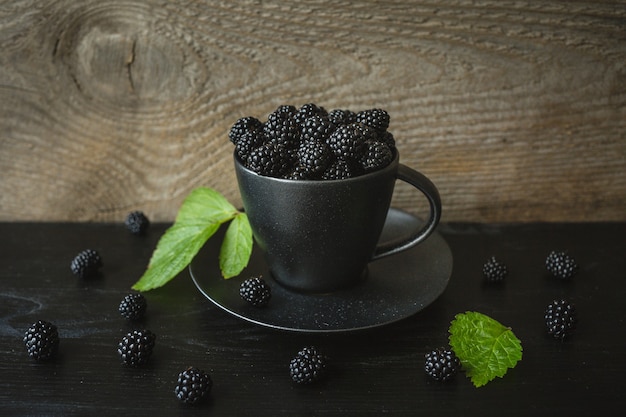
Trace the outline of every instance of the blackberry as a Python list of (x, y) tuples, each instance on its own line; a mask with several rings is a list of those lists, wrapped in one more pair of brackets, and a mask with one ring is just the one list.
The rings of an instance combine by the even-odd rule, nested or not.
[(370, 128), (358, 123), (352, 123), (352, 124), (340, 126), (331, 134), (328, 140), (328, 143), (331, 149), (339, 159), (350, 160), (358, 159), (361, 154), (366, 142), (374, 138), (374, 133)]
[(385, 110), (376, 108), (374, 109), (364, 110), (357, 113), (356, 116), (356, 121), (363, 124), (368, 126), (378, 131), (384, 131), (388, 128), (390, 120), (390, 116)]
[(322, 174), (322, 180), (338, 180), (350, 178), (355, 177), (361, 174), (361, 171), (353, 164), (341, 159), (336, 159)]
[(334, 109), (329, 112), (328, 117), (331, 122), (337, 126), (350, 124), (357, 121), (356, 117), (356, 113), (349, 110), (339, 109)]
[(295, 117), (297, 122), (302, 125), (309, 118), (313, 116), (317, 116), (326, 117), (328, 116), (328, 112), (324, 108), (317, 105), (313, 103), (308, 103), (299, 108)]
[(81, 278), (87, 278), (96, 276), (102, 266), (102, 261), (98, 252), (92, 249), (87, 249), (82, 251), (71, 261), (70, 268), (73, 273)]
[(392, 133), (388, 131), (384, 131), (386, 132), (379, 132), (377, 139), (379, 141), (384, 143), (388, 146), (390, 150), (394, 151), (396, 148), (395, 143), (395, 139)]
[(268, 119), (272, 117), (272, 115), (279, 117), (295, 117), (295, 116), (298, 111), (298, 110), (295, 106), (291, 105), (279, 105), (268, 117)]
[(51, 323), (43, 320), (39, 320), (32, 325), (31, 325), (25, 333), (23, 340), (26, 346), (29, 357), (37, 361), (45, 361), (54, 357), (58, 351), (59, 341), (59, 337), (57, 327)]
[(426, 373), (436, 380), (444, 382), (450, 380), (457, 374), (461, 367), (460, 361), (453, 351), (442, 347), (440, 347), (430, 352), (425, 355), (425, 363), (424, 368)]
[(304, 172), (311, 176), (315, 176), (316, 174), (320, 174), (332, 163), (334, 158), (329, 146), (324, 142), (316, 140), (310, 140), (312, 141), (303, 142), (300, 146), (297, 152), (299, 165), (301, 166)]
[(138, 293), (133, 293), (125, 296), (120, 303), (118, 310), (123, 317), (130, 320), (138, 320), (144, 316), (147, 308), (147, 300), (142, 294)]
[(301, 142), (314, 141), (327, 141), (327, 140), (335, 129), (335, 125), (326, 117), (315, 115), (305, 120), (301, 127)]
[(390, 148), (384, 143), (377, 141), (370, 140), (365, 143), (364, 152), (361, 158), (361, 164), (365, 172), (370, 172), (381, 169), (389, 164), (393, 159), (394, 155)]
[(290, 171), (294, 165), (293, 157), (287, 148), (280, 144), (273, 142), (269, 142), (253, 150), (246, 161), (246, 167), (260, 175), (275, 177), (280, 178)]
[(317, 350), (315, 347), (305, 347), (297, 353), (297, 355), (290, 362), (289, 368), (292, 381), (298, 384), (309, 384), (318, 381), (324, 377), (326, 373), (328, 358)]
[(244, 117), (239, 119), (234, 123), (229, 132), (228, 136), (231, 142), (236, 145), (239, 143), (243, 135), (250, 132), (257, 132), (263, 130), (263, 123), (255, 117)]
[[(288, 147), (295, 147), (298, 143), (300, 139), (300, 125), (297, 121), (294, 113), (287, 111), (279, 111), (277, 110), (269, 115), (267, 120), (264, 125), (264, 132), (268, 140), (274, 141), (277, 143), (282, 144)], [(293, 106), (286, 106), (289, 108)]]
[(384, 110), (376, 108), (355, 113), (349, 110), (337, 109), (327, 112), (324, 108), (313, 103), (306, 103), (298, 109), (291, 105), (282, 105), (269, 114), (264, 124), (254, 117), (241, 118), (230, 128), (229, 137), (235, 145), (235, 152), (245, 166), (260, 175), (300, 180), (334, 180), (354, 177), (382, 168), (391, 162), (395, 154), (395, 140), (392, 134), (386, 131), (389, 124), (389, 114)]
[(577, 314), (575, 306), (567, 300), (560, 299), (552, 301), (546, 308), (544, 316), (546, 328), (547, 332), (555, 338), (563, 340), (575, 329), (577, 321)]
[(145, 234), (150, 224), (150, 222), (146, 215), (141, 211), (133, 211), (127, 215), (125, 221), (125, 225), (128, 230), (133, 234), (137, 235), (141, 235)]
[(569, 256), (566, 252), (562, 252), (552, 251), (547, 257), (545, 263), (546, 268), (554, 277), (565, 280), (573, 277), (578, 272), (578, 266), (573, 258)]
[(499, 282), (503, 281), (508, 274), (508, 270), (505, 264), (499, 262), (493, 255), (483, 266), (483, 275), (487, 282)]
[(266, 138), (263, 131), (250, 131), (242, 134), (239, 138), (235, 148), (237, 154), (241, 159), (245, 163), (253, 150), (263, 145), (266, 140)]
[(285, 175), (286, 180), (287, 179), (294, 180), (309, 180), (316, 179), (320, 176), (318, 175), (311, 175), (306, 169), (299, 165), (296, 165), (290, 172)]
[(147, 363), (154, 350), (156, 335), (149, 330), (134, 330), (122, 338), (118, 345), (118, 352), (123, 363), (132, 367), (137, 367)]
[(244, 300), (255, 306), (260, 307), (267, 305), (271, 297), (271, 287), (260, 277), (252, 277), (243, 281), (240, 287), (239, 294)]
[(202, 370), (194, 367), (189, 367), (178, 375), (177, 383), (174, 391), (177, 398), (183, 403), (192, 405), (204, 401), (209, 395), (213, 385), (210, 375)]

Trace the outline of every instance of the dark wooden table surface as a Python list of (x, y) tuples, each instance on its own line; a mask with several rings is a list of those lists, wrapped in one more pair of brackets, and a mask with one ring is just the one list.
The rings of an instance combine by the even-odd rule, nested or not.
[[(333, 415), (516, 416), (584, 416), (625, 407), (626, 339), (624, 320), (626, 313), (626, 223), (493, 225), (443, 224), (438, 229), (453, 250), (454, 269), (446, 292), (422, 312), (383, 328), (339, 334), (303, 334), (263, 328), (229, 315), (204, 298), (195, 287), (187, 270), (163, 288), (146, 293), (149, 305), (146, 319), (137, 325), (127, 322), (116, 312), (120, 301), (143, 271), (155, 245), (167, 225), (153, 225), (146, 237), (132, 236), (119, 224), (36, 224), (0, 223), (0, 416), (148, 415), (285, 416)], [(448, 327), (455, 314), (469, 310), (482, 312), (511, 327), (525, 348), (522, 361), (503, 378), (476, 389), (462, 373), (449, 383), (436, 383), (423, 373), (424, 353), (447, 342)], [(300, 348), (313, 343), (332, 357), (327, 380), (316, 386), (294, 386), (288, 375), (288, 362)], [(22, 339), (24, 331), (37, 319), (49, 320), (58, 326), (61, 339), (59, 357), (49, 363), (34, 363), (27, 357)], [(150, 328), (158, 337), (152, 361), (144, 368), (131, 369), (121, 365), (115, 346), (123, 335), (134, 327)], [(210, 401), (198, 408), (179, 404), (173, 393), (177, 374), (190, 364), (209, 371), (214, 381)], [(580, 317), (577, 332), (563, 343), (548, 337), (543, 326), (543, 309), (552, 299), (566, 297), (575, 301)], [(552, 249), (567, 249), (580, 265), (580, 271), (570, 283), (547, 278), (543, 263)], [(79, 280), (70, 273), (69, 264), (74, 255), (84, 248), (98, 249), (105, 263), (99, 279)], [(483, 262), (493, 254), (507, 264), (511, 272), (502, 286), (484, 285), (481, 270)]]

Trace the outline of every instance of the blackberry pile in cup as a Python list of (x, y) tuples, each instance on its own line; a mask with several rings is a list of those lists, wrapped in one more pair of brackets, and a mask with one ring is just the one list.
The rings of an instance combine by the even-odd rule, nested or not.
[(237, 154), (244, 166), (261, 175), (296, 180), (336, 180), (354, 177), (378, 170), (388, 165), (394, 158), (396, 150), (394, 137), (387, 129), (389, 125), (389, 114), (384, 110), (376, 108), (355, 112), (349, 110), (337, 109), (329, 111), (311, 102), (298, 108), (292, 105), (282, 105), (269, 114), (265, 123), (254, 117), (245, 117), (236, 121), (229, 131), (229, 139), (235, 145)]

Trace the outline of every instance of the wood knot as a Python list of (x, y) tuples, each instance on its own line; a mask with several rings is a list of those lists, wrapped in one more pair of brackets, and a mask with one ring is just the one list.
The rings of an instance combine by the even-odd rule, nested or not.
[(83, 13), (78, 9), (65, 19), (53, 53), (54, 57), (64, 65), (77, 89), (94, 101), (107, 101), (110, 106), (135, 107), (140, 103), (144, 111), (153, 107), (157, 108), (168, 102), (185, 100), (199, 90), (203, 72), (199, 59), (194, 59), (193, 51), (183, 42), (176, 42), (177, 36), (168, 36), (168, 32), (176, 28), (159, 27), (155, 16), (150, 15), (150, 9), (100, 7)]

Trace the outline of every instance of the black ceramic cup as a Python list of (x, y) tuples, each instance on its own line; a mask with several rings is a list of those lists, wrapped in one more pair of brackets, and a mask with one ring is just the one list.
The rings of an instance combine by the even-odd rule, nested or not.
[[(340, 180), (292, 180), (261, 176), (246, 168), (235, 153), (234, 157), (236, 174), (244, 209), (248, 216), (255, 240), (265, 256), (270, 272), (278, 283), (297, 291), (324, 293), (346, 288), (356, 284), (367, 276), (367, 263), (410, 248), (427, 238), (435, 229), (441, 217), (441, 204), (438, 190), (432, 182), (422, 174), (400, 163), (397, 151), (394, 159), (386, 168), (357, 177)], [(377, 244), (390, 206), (396, 178), (405, 181), (415, 187), (425, 195), (430, 205), (430, 214), (422, 229), (399, 241)]]

